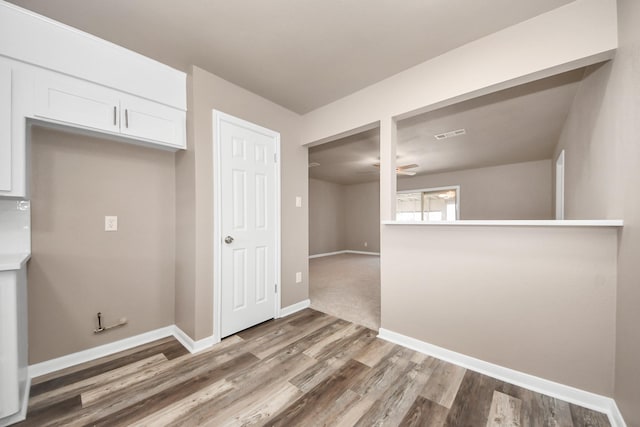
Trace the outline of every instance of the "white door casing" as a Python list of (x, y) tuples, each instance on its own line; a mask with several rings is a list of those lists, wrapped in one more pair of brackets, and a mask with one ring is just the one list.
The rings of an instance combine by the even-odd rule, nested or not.
[(279, 134), (275, 132), (214, 110), (214, 167), (217, 172), (214, 188), (216, 207), (214, 244), (215, 260), (214, 306), (216, 311), (214, 318), (214, 335), (217, 340), (277, 316), (279, 309), (280, 235), (279, 194)]
[(556, 161), (555, 182), (555, 206), (556, 210), (555, 219), (558, 220), (564, 220), (564, 193), (565, 185), (564, 181), (565, 175), (565, 150), (562, 150), (559, 155)]

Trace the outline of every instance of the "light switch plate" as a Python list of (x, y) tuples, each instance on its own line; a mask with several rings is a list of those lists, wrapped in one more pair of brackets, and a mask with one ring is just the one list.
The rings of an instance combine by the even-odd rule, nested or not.
[(302, 273), (300, 272), (296, 272), (296, 283), (301, 283), (302, 281)]
[(118, 229), (118, 217), (116, 216), (105, 216), (105, 231), (117, 231)]
[(297, 208), (301, 208), (302, 206), (302, 197), (300, 196), (296, 196), (295, 201), (295, 205)]

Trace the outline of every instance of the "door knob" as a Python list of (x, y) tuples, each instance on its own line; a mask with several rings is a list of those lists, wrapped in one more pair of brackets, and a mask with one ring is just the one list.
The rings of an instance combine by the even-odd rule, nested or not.
[(227, 236), (224, 238), (224, 242), (228, 244), (232, 243), (234, 240), (234, 238), (230, 236)]

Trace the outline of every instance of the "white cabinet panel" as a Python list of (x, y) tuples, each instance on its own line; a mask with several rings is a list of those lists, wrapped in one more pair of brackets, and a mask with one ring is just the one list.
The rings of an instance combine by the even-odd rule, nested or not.
[(155, 141), (163, 143), (180, 148), (185, 148), (185, 131), (186, 112), (139, 98), (124, 96), (121, 99), (121, 105), (120, 130), (122, 134), (138, 138)]
[(18, 309), (16, 271), (0, 272), (0, 419), (13, 414), (20, 410), (19, 390), (18, 353), (18, 336), (17, 313)]
[(35, 116), (39, 117), (77, 125), (88, 128), (115, 132), (119, 132), (119, 120), (120, 94), (115, 91), (98, 85), (55, 73), (43, 71), (36, 77), (35, 96)]
[(9, 63), (0, 62), (0, 191), (11, 191), (12, 185), (12, 154), (11, 131), (11, 120), (12, 116), (11, 111), (12, 89), (12, 70)]

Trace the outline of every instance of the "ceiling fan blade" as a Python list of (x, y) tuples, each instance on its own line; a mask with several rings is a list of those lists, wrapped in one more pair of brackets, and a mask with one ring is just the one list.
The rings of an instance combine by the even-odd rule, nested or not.
[[(401, 175), (412, 176), (416, 175), (416, 172), (406, 170), (411, 169), (419, 167), (419, 165), (415, 164), (410, 164), (408, 165), (404, 165), (396, 167), (396, 174)], [(380, 163), (376, 163), (372, 165), (379, 169), (380, 167)]]
[(396, 168), (399, 170), (411, 169), (419, 167), (419, 165), (417, 164), (411, 164), (407, 165), (399, 166)]

